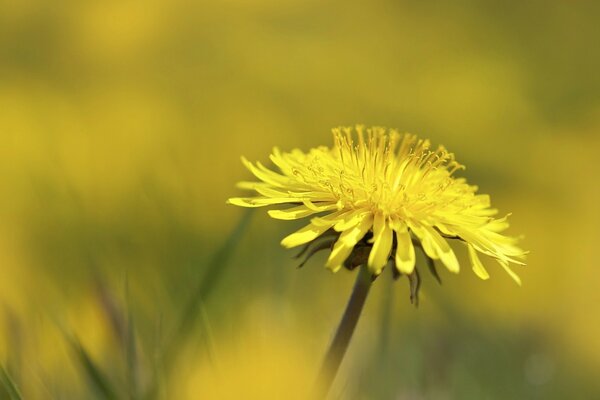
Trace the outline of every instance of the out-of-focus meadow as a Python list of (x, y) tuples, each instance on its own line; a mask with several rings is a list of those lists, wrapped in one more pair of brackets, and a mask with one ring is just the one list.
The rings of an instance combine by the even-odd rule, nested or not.
[(300, 270), (278, 241), (300, 224), (270, 220), (263, 209), (248, 212), (225, 204), (226, 198), (240, 194), (234, 182), (250, 178), (238, 158), (266, 161), (272, 147), (305, 149), (331, 144), (330, 127), (358, 123), (384, 125), (415, 133), (447, 146), (468, 169), (462, 174), (490, 195), (501, 213), (512, 212), (510, 233), (524, 236), (522, 246), (531, 251), (526, 268), (516, 268), (524, 283), (520, 289), (500, 268), (490, 267), (491, 280), (479, 281), (461, 253), (462, 274), (442, 272), (442, 287), (426, 275), (419, 309), (410, 306), (408, 283), (385, 274), (375, 284), (331, 397), (348, 399), (599, 399), (600, 338), (598, 257), (600, 117), (600, 3), (580, 1), (484, 2), (334, 1), (105, 1), (0, 1), (0, 328), (1, 398), (8, 396), (9, 378), (26, 399), (141, 398), (184, 399), (305, 398), (350, 291), (354, 275), (344, 270), (334, 275), (323, 268), (323, 256), (315, 258)]

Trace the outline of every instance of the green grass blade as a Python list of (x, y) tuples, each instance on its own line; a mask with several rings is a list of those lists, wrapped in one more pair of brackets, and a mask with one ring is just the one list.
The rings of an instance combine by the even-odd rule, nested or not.
[(246, 210), (239, 221), (237, 225), (222, 246), (214, 255), (208, 265), (207, 270), (189, 299), (179, 319), (172, 339), (167, 348), (168, 354), (172, 353), (172, 349), (184, 339), (194, 325), (198, 320), (201, 306), (211, 294), (215, 287), (218, 281), (222, 276), (235, 249), (239, 243), (249, 223), (252, 214), (252, 210)]
[(4, 367), (0, 365), (0, 382), (4, 389), (8, 395), (10, 400), (22, 400), (21, 394), (13, 380)]
[(139, 370), (137, 349), (136, 332), (134, 322), (133, 314), (130, 303), (128, 286), (126, 282), (126, 295), (127, 317), (127, 325), (125, 343), (125, 355), (127, 366), (127, 382), (130, 400), (134, 400), (139, 398), (139, 387), (138, 376)]
[(201, 304), (201, 310), (202, 330), (205, 344), (209, 361), (214, 368), (216, 368), (218, 360), (216, 354), (216, 343), (213, 329), (207, 312), (205, 307)]
[(93, 360), (88, 353), (76, 339), (69, 339), (72, 349), (88, 380), (93, 387), (95, 391), (101, 399), (114, 400), (118, 399), (115, 391), (107, 378)]
[[(172, 363), (177, 357), (180, 346), (194, 326), (202, 317), (202, 306), (213, 291), (218, 281), (223, 275), (231, 257), (239, 243), (249, 224), (252, 214), (252, 209), (245, 210), (237, 224), (222, 246), (215, 253), (208, 264), (205, 274), (199, 280), (196, 287), (192, 292), (182, 312), (176, 321), (175, 327), (167, 341), (161, 350), (157, 367), (162, 371), (168, 371)], [(144, 399), (152, 399), (157, 397), (160, 390), (158, 376), (153, 381), (150, 388), (145, 393)]]

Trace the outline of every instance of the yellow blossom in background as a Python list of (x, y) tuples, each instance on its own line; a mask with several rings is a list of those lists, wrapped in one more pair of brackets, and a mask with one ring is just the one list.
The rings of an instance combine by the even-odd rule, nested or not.
[[(381, 276), (371, 288), (360, 321), (329, 397), (367, 399), (414, 398), (487, 398), (600, 399), (600, 320), (583, 305), (600, 304), (597, 254), (600, 186), (595, 183), (600, 172), (600, 57), (599, 2), (437, 2), (377, 1), (368, 3), (299, 1), (164, 1), (53, 2), (30, 0), (0, 2), (0, 371), (5, 370), (25, 399), (143, 398), (148, 400), (214, 398), (309, 398), (297, 387), (313, 385), (355, 273), (326, 273), (321, 269), (342, 233), (331, 228), (307, 244), (288, 250), (276, 244), (287, 234), (338, 211), (337, 207), (291, 221), (274, 221), (266, 215), (306, 204), (299, 201), (246, 210), (224, 204), (228, 197), (268, 197), (254, 191), (232, 188), (240, 179), (266, 183), (245, 170), (238, 156), (259, 162), (293, 184), (288, 187), (261, 185), (293, 194), (301, 180), (282, 171), (267, 158), (276, 144), (283, 153), (333, 145), (329, 128), (345, 121), (370, 121), (430, 138), (433, 152), (441, 143), (470, 169), (454, 171), (453, 179), (464, 177), (490, 197), (499, 219), (511, 211), (510, 227), (498, 234), (528, 237), (517, 245), (529, 251), (526, 269), (507, 261), (528, 287), (520, 291), (493, 257), (472, 249), (492, 278), (482, 284), (471, 268), (467, 236), (453, 239), (431, 224), (457, 255), (462, 275), (441, 271), (443, 262), (426, 257), (417, 234), (407, 227), (416, 257), (415, 268), (393, 285)], [(426, 300), (416, 316), (402, 300), (409, 282), (411, 291), (434, 264), (443, 279), (461, 282), (426, 288)], [(366, 270), (373, 244), (373, 225), (338, 266)], [(101, 394), (85, 362), (92, 361), (115, 396)], [(396, 267), (397, 238), (394, 232), (384, 275), (401, 274)], [(303, 263), (319, 248), (323, 256), (300, 275), (287, 268)], [(211, 359), (205, 327), (208, 320), (217, 349)], [(365, 29), (357, 29), (357, 21), (374, 21)], [(264, 303), (266, 319), (252, 307)], [(287, 257), (306, 248), (298, 262)], [(307, 204), (322, 207), (327, 203), (310, 198)], [(0, 400), (10, 396), (0, 381)], [(309, 178), (308, 164), (295, 169)], [(330, 171), (321, 178), (340, 184)], [(440, 213), (427, 215), (429, 224), (440, 219)], [(481, 241), (482, 230), (468, 225)], [(79, 357), (78, 346), (88, 354), (89, 360)], [(353, 147), (360, 140), (353, 127)]]
[[(307, 330), (299, 326), (287, 326), (275, 316), (277, 312), (269, 307), (269, 303), (260, 300), (250, 305), (238, 322), (240, 329), (230, 335), (222, 334), (216, 336), (212, 347), (213, 357), (207, 357), (205, 353), (195, 354), (178, 366), (175, 379), (176, 392), (172, 398), (193, 400), (200, 399), (230, 400), (237, 399), (269, 399), (304, 400), (311, 398), (309, 393), (314, 376), (316, 357), (304, 347), (297, 344), (310, 342)], [(189, 371), (189, 375), (181, 372)]]
[(362, 125), (355, 128), (333, 128), (334, 144), (332, 148), (322, 146), (312, 149), (307, 153), (297, 149), (285, 154), (275, 147), (270, 159), (281, 171), (276, 172), (260, 163), (253, 164), (242, 157), (243, 163), (261, 182), (239, 182), (239, 188), (255, 191), (258, 195), (254, 197), (228, 199), (230, 204), (246, 207), (259, 207), (277, 205), (292, 205), (291, 209), (269, 210), (269, 216), (278, 219), (293, 220), (315, 215), (306, 226), (282, 240), (282, 245), (289, 248), (309, 244), (319, 238), (330, 237), (325, 246), (319, 245), (318, 249), (333, 245), (326, 266), (336, 272), (351, 259), (363, 256), (372, 274), (379, 275), (391, 258), (399, 273), (410, 275), (415, 269), (415, 246), (421, 247), (429, 259), (439, 260), (452, 272), (459, 273), (459, 262), (447, 239), (457, 239), (466, 246), (474, 272), (482, 279), (488, 279), (489, 275), (479, 258), (479, 252), (496, 260), (516, 282), (521, 283), (518, 277), (510, 268), (508, 263), (521, 264), (525, 254), (516, 244), (517, 239), (501, 234), (508, 226), (507, 217), (494, 218), (498, 211), (491, 207), (489, 195), (477, 194), (478, 187), (467, 184), (465, 179), (452, 176), (462, 167), (442, 145), (433, 151), (429, 141), (380, 127), (365, 129)]

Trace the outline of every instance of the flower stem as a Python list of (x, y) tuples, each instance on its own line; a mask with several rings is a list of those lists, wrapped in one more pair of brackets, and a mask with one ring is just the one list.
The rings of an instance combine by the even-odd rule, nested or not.
[(366, 265), (361, 266), (355, 282), (353, 290), (332, 342), (327, 352), (317, 380), (317, 384), (315, 389), (316, 399), (325, 398), (330, 390), (353, 334), (371, 286), (372, 280), (372, 275)]

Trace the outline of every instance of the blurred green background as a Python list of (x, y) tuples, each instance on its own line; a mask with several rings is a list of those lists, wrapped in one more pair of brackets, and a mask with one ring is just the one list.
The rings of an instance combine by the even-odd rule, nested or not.
[(270, 220), (260, 208), (252, 213), (224, 204), (227, 197), (239, 195), (234, 182), (249, 178), (238, 157), (264, 161), (275, 144), (285, 150), (331, 144), (330, 127), (360, 123), (393, 127), (445, 144), (468, 169), (462, 174), (488, 194), (502, 213), (513, 212), (511, 234), (525, 236), (521, 246), (531, 251), (526, 267), (516, 269), (525, 283), (519, 289), (500, 268), (490, 268), (491, 280), (482, 283), (472, 274), (462, 253), (463, 273), (454, 276), (442, 270), (442, 287), (425, 275), (420, 308), (410, 306), (406, 280), (392, 282), (388, 273), (377, 280), (331, 397), (347, 399), (600, 399), (600, 342), (598, 249), (600, 118), (600, 3), (580, 1), (479, 2), (226, 0), (222, 1), (146, 0), (72, 1), (0, 0), (0, 362), (6, 370), (4, 390), (10, 378), (26, 399), (141, 398), (305, 398), (351, 288), (354, 275), (344, 270), (334, 275), (324, 269), (322, 254), (300, 270), (278, 241), (300, 224)]

